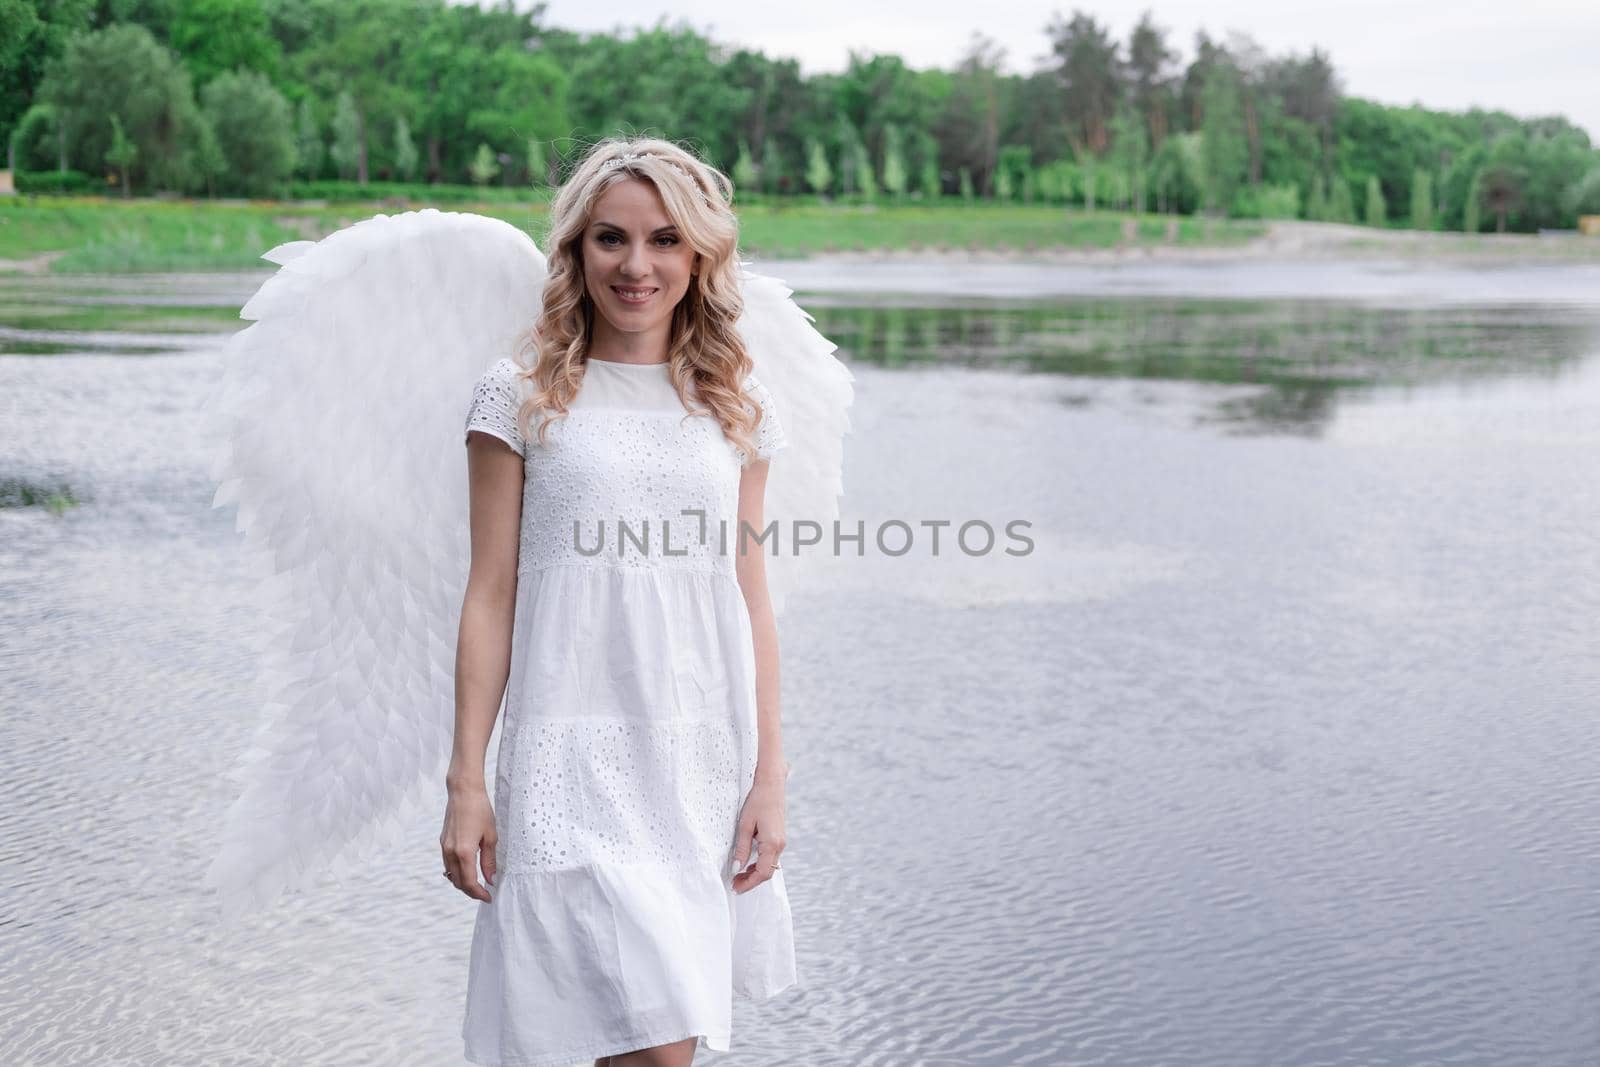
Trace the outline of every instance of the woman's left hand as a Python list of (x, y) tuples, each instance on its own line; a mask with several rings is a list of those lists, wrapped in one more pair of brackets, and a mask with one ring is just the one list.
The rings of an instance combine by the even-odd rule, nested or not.
[[(739, 820), (734, 857), (734, 869), (738, 872), (731, 881), (735, 892), (742, 893), (754, 888), (770, 879), (785, 845), (785, 778), (759, 773), (744, 803)], [(747, 867), (753, 839), (756, 847), (756, 863)]]

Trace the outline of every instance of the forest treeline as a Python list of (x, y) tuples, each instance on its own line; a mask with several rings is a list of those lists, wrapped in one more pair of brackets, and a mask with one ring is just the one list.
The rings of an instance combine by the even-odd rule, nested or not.
[(1044, 59), (1030, 74), (1007, 73), (995, 42), (977, 33), (954, 70), (914, 70), (893, 54), (853, 54), (845, 72), (802, 76), (797, 61), (723, 46), (686, 25), (662, 23), (625, 34), (582, 34), (543, 24), (543, 7), (447, 5), (443, 0), (0, 0), (0, 131), (23, 190), (266, 196), (311, 195), (336, 183), (470, 184), (536, 191), (560, 180), (564, 167), (589, 142), (616, 133), (647, 132), (687, 144), (730, 174), (743, 193), (927, 202), (944, 197), (1065, 204), (1139, 212), (1310, 219), (1473, 231), (1572, 228), (1580, 214), (1600, 214), (1600, 155), (1583, 130), (1556, 116), (1523, 120), (1500, 112), (1449, 113), (1346, 97), (1331, 59), (1322, 53), (1270, 55), (1246, 35), (1197, 36), (1187, 56), (1148, 12), (1123, 41), (1092, 15), (1076, 11), (1043, 27)]

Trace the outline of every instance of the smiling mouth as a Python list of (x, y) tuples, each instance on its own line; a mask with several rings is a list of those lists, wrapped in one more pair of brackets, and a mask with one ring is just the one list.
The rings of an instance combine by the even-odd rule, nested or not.
[(635, 289), (628, 289), (612, 285), (612, 289), (625, 303), (645, 303), (657, 291), (654, 287)]

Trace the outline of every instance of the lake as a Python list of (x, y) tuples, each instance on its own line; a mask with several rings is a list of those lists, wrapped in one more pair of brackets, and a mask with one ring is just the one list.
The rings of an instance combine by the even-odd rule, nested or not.
[[(733, 1051), (696, 1062), (815, 1065), (1593, 1065), (1600, 1053), (1600, 396), (1600, 274), (1584, 266), (1480, 270), (1335, 263), (1090, 266), (807, 263), (762, 266), (790, 282), (857, 375), (844, 521), (1029, 524), (1026, 556), (930, 549), (826, 559), (781, 619), (789, 847), (782, 858), (794, 912), (801, 985), (767, 1003), (736, 1005)], [(222, 777), (255, 729), (247, 692), (257, 625), (230, 511), (212, 511), (203, 403), (219, 371), (219, 333), (262, 275), (0, 280), (0, 823), (6, 863), (0, 893), (0, 1043), (9, 1064), (455, 1064), (473, 907), (437, 876), (437, 815), (416, 823), (412, 851), (224, 929), (198, 886), (231, 791)]]

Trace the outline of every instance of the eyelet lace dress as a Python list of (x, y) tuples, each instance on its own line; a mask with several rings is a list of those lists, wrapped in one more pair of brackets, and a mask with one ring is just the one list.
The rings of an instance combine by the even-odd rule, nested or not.
[[(731, 865), (741, 807), (754, 779), (757, 750), (755, 663), (750, 621), (734, 569), (742, 456), (709, 414), (690, 415), (672, 387), (666, 364), (641, 365), (591, 359), (568, 416), (550, 425), (545, 444), (520, 437), (515, 416), (525, 389), (515, 362), (502, 358), (477, 381), (465, 428), (493, 435), (524, 457), (524, 486), (513, 643), (493, 789), (498, 869), (489, 902), (479, 902), (471, 947), (463, 1037), (469, 1062), (506, 1067), (558, 1067), (698, 1035), (700, 1048), (729, 1049), (733, 996), (761, 1000), (797, 983), (790, 909), (781, 871), (744, 895), (733, 892)], [(767, 458), (787, 444), (770, 393), (752, 375), (745, 388), (761, 407), (755, 454)]]

